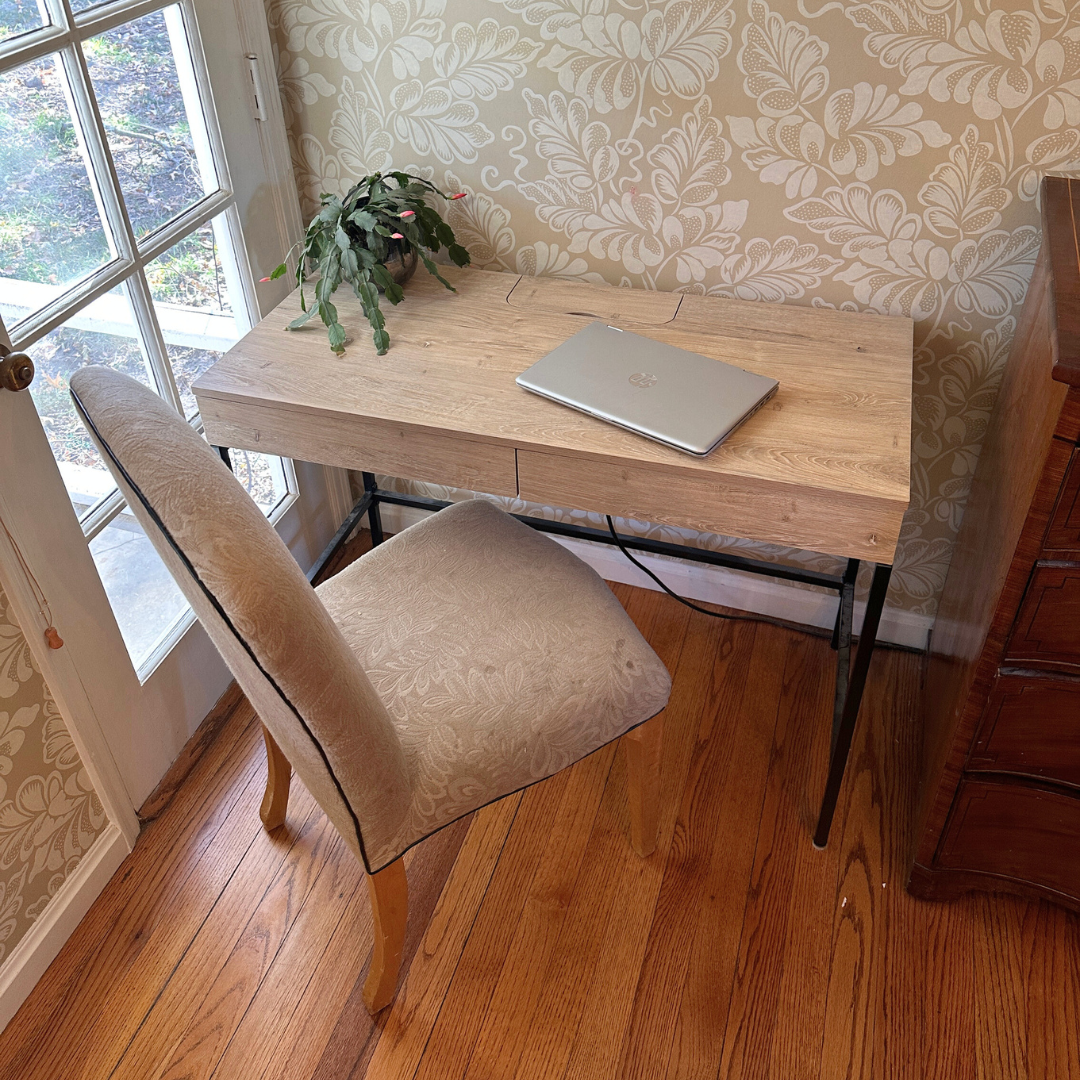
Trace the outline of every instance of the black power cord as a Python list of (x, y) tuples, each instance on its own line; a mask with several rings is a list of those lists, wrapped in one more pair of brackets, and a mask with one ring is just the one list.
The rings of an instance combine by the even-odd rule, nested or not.
[(680, 603), (693, 610), (708, 616), (729, 621), (744, 621), (762, 623), (784, 629), (817, 637), (828, 637), (830, 632), (814, 628), (805, 627), (764, 616), (743, 614), (735, 615), (713, 611), (698, 605), (677, 594), (670, 588), (653, 572), (632, 555), (616, 532), (611, 515), (605, 515), (608, 529), (615, 543), (626, 558), (648, 576), (667, 594)]

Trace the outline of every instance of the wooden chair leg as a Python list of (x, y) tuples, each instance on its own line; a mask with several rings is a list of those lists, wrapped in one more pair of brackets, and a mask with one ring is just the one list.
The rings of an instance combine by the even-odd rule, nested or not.
[(624, 735), (622, 741), (626, 754), (631, 825), (631, 843), (638, 855), (646, 857), (655, 851), (658, 831), (663, 722), (662, 713)]
[(363, 998), (368, 1011), (374, 1015), (391, 1003), (396, 993), (406, 929), (408, 909), (407, 879), (403, 863), (400, 858), (377, 873), (367, 877), (372, 907), (375, 935), (374, 950), (368, 976), (363, 989)]
[(260, 810), (260, 816), (266, 830), (271, 831), (284, 824), (286, 817), (291, 775), (290, 763), (278, 746), (266, 726), (261, 725), (266, 749), (267, 763), (267, 782)]

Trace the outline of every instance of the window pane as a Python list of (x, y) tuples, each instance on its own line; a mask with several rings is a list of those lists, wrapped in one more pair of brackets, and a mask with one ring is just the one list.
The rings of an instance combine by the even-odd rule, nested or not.
[(138, 379), (146, 385), (153, 385), (140, 348), (126, 296), (120, 287), (77, 313), (63, 326), (47, 335), (28, 350), (35, 364), (37, 375), (30, 390), (76, 511), (81, 515), (114, 487), (111, 477), (76, 413), (69, 394), (69, 379), (74, 372), (89, 364), (104, 364)]
[(217, 187), (206, 141), (202, 112), (199, 108), (192, 66), (184, 51), (184, 32), (178, 7), (153, 13), (89, 39), (82, 45), (135, 234), (140, 237), (161, 225)]
[(139, 524), (126, 509), (92, 540), (89, 546), (135, 669), (142, 665), (160, 639), (187, 609), (187, 602)]
[(35, 0), (0, 0), (0, 41), (52, 23), (44, 4)]
[(212, 225), (207, 223), (146, 266), (146, 276), (186, 414), (189, 418), (197, 412), (197, 404), (190, 388), (192, 382), (215, 362), (239, 337), (223, 268)]
[(247, 451), (232, 449), (230, 455), (234, 474), (263, 512), (268, 516), (288, 493), (286, 478), (282, 462), (279, 458)]
[(28, 63), (0, 75), (0, 304), (7, 326), (11, 326), (110, 259), (111, 253), (66, 99), (64, 71), (56, 56)]

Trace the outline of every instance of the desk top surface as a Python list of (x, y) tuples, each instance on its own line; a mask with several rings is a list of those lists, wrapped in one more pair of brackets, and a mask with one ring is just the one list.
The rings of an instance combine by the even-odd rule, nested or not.
[[(909, 493), (913, 323), (909, 319), (688, 295), (640, 291), (555, 279), (446, 268), (455, 294), (421, 271), (407, 286), (405, 300), (396, 307), (383, 303), (391, 344), (387, 356), (376, 356), (358, 301), (339, 290), (334, 299), (351, 341), (340, 359), (329, 350), (321, 322), (285, 335), (283, 329), (300, 311), (295, 291), (194, 384), (203, 412), (216, 404), (271, 406), (312, 419), (347, 416), (375, 418), (422, 431), (447, 432), (470, 440), (639, 468), (726, 485), (796, 492), (805, 488), (828, 500), (882, 509), (880, 561), (890, 560)], [(706, 458), (692, 457), (524, 391), (513, 380), (521, 372), (596, 317), (688, 350), (774, 377), (781, 386), (773, 399)]]

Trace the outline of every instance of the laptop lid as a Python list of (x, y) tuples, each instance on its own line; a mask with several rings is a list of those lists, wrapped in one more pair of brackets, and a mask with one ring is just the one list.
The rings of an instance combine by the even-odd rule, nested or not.
[(597, 321), (583, 328), (516, 378), (519, 385), (528, 390), (698, 457), (707, 454), (768, 400), (778, 387), (776, 380)]

